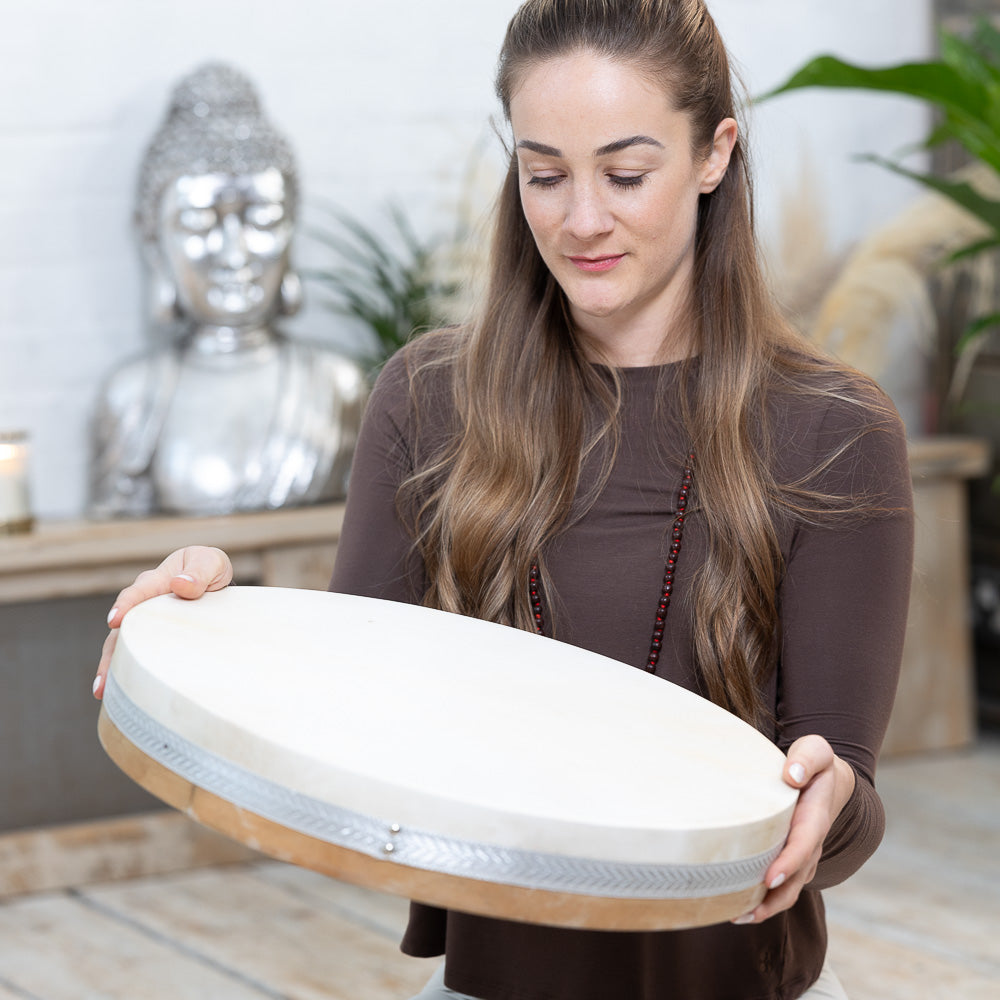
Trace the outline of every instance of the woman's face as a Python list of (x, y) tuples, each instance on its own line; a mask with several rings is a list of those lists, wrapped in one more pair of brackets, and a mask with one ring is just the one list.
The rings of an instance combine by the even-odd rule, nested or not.
[(718, 126), (713, 147), (703, 159), (692, 155), (690, 122), (685, 114), (672, 110), (669, 93), (633, 67), (586, 50), (538, 63), (523, 74), (509, 104), (518, 161), (522, 208), (542, 257), (567, 297), (578, 332), (612, 363), (627, 366), (685, 357), (691, 348), (688, 332), (671, 328), (686, 306), (691, 282), (699, 194), (714, 190), (724, 174), (736, 133), (736, 123), (729, 118)]

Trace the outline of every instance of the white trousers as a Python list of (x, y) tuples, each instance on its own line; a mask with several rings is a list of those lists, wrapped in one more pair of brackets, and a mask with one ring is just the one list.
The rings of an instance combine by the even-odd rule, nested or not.
[[(826, 962), (817, 981), (802, 997), (802, 1000), (849, 1000), (839, 980)], [(411, 1000), (477, 1000), (469, 995), (456, 992), (444, 986), (444, 964), (441, 964), (423, 990)]]

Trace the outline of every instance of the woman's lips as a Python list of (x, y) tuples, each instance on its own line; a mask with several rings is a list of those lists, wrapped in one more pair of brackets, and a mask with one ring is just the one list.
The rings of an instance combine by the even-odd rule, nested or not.
[(602, 272), (610, 270), (616, 266), (624, 256), (624, 254), (616, 255), (604, 255), (591, 257), (583, 256), (571, 256), (568, 258), (578, 269), (589, 272)]

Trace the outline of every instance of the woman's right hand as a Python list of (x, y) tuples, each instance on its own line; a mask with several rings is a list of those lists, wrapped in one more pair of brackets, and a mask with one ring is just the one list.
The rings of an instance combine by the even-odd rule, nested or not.
[(190, 546), (172, 552), (157, 568), (140, 573), (133, 584), (121, 591), (108, 615), (107, 621), (111, 631), (104, 644), (101, 658), (93, 686), (94, 697), (103, 697), (105, 680), (118, 635), (118, 629), (126, 613), (137, 604), (153, 597), (171, 593), (186, 599), (196, 599), (206, 592), (224, 589), (232, 581), (233, 569), (229, 556), (220, 549), (202, 546)]

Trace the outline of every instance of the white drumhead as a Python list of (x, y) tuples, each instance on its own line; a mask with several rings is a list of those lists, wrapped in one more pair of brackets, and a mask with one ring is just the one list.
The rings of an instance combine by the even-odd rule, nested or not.
[(126, 614), (112, 663), (105, 708), (114, 724), (145, 753), (199, 785), (273, 820), (344, 844), (436, 870), (438, 848), (463, 854), (464, 873), (474, 877), (477, 851), (509, 859), (510, 881), (525, 885), (524, 859), (562, 859), (634, 866), (714, 866), (750, 863), (757, 881), (785, 838), (797, 793), (782, 781), (783, 754), (753, 728), (696, 695), (628, 665), (528, 632), (413, 606), (329, 593), (270, 588), (232, 587), (191, 602), (168, 596), (147, 601)]

